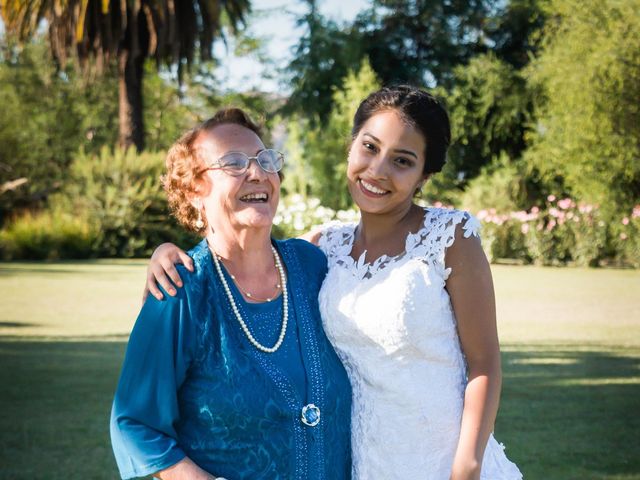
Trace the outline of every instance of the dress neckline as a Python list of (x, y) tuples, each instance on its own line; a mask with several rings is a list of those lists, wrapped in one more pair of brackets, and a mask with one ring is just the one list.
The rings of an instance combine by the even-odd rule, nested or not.
[(365, 259), (368, 250), (364, 250), (358, 259), (354, 259), (351, 255), (355, 238), (355, 233), (358, 223), (347, 224), (344, 241), (339, 257), (339, 263), (343, 264), (346, 268), (354, 268), (359, 278), (371, 278), (376, 272), (386, 269), (387, 265), (398, 262), (405, 258), (415, 245), (417, 245), (426, 234), (428, 227), (428, 220), (431, 213), (431, 209), (427, 207), (423, 207), (424, 213), (420, 228), (415, 232), (408, 232), (405, 241), (405, 248), (401, 253), (391, 256), (384, 254), (372, 261), (368, 262)]

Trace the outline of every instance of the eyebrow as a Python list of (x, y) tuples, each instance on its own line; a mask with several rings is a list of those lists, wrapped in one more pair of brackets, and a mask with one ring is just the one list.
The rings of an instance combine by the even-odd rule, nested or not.
[[(402, 153), (410, 155), (417, 159), (418, 159), (418, 156), (412, 151), (404, 149), (394, 149), (394, 152), (398, 153)], [(368, 136), (378, 143), (382, 143), (378, 138), (373, 135), (369, 133), (365, 132), (362, 136)]]

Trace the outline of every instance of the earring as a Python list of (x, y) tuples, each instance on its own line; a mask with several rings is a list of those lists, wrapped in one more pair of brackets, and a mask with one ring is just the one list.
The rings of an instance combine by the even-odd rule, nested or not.
[(196, 207), (198, 214), (197, 220), (195, 222), (195, 226), (197, 230), (202, 230), (204, 227), (204, 222), (202, 218), (201, 207), (201, 201), (199, 200), (195, 203), (197, 203)]

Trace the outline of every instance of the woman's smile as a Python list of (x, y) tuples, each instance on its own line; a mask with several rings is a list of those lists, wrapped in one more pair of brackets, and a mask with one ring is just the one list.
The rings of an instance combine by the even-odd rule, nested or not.
[(386, 195), (391, 192), (383, 189), (376, 185), (375, 181), (369, 180), (365, 180), (361, 178), (358, 181), (359, 186), (364, 194), (370, 197), (380, 197)]

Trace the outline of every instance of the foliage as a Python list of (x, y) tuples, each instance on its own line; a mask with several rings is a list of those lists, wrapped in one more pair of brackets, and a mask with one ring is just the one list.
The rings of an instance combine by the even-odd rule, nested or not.
[(526, 157), (531, 166), (537, 168), (545, 181), (560, 181), (570, 193), (586, 202), (599, 203), (607, 208), (619, 205), (629, 207), (640, 198), (640, 110), (637, 105), (640, 94), (640, 0), (619, 1), (613, 0), (599, 1), (553, 0), (550, 5), (555, 19), (547, 23), (541, 52), (531, 67), (531, 82), (545, 97), (537, 108), (537, 129), (531, 136), (531, 148)]
[[(3, 43), (0, 60), (0, 179), (0, 185), (25, 177), (28, 181), (20, 187), (0, 194), (0, 224), (24, 210), (42, 208), (49, 195), (59, 190), (67, 178), (67, 169), (77, 151), (81, 148), (87, 153), (97, 153), (103, 145), (115, 145), (117, 138), (117, 105), (112, 99), (117, 93), (117, 80), (115, 72), (110, 70), (90, 81), (80, 77), (74, 67), (59, 71), (50, 58), (43, 38), (39, 37), (19, 48), (7, 41)], [(148, 134), (147, 143), (154, 150), (166, 149), (182, 132), (196, 123), (199, 111), (191, 102), (183, 101), (176, 86), (166, 79), (166, 75), (157, 73), (151, 65), (147, 65), (146, 81), (144, 86), (145, 104), (144, 116)]]
[(98, 235), (96, 228), (85, 217), (63, 212), (59, 209), (36, 214), (27, 213), (12, 223), (4, 230), (0, 232), (0, 258), (7, 260), (18, 259), (41, 260), (49, 260), (83, 258), (88, 258), (94, 255), (94, 248)]
[(81, 153), (75, 158), (70, 170), (70, 179), (61, 194), (52, 200), (55, 206), (69, 212), (78, 212), (87, 216), (99, 231), (94, 246), (95, 255), (106, 257), (148, 256), (156, 245), (164, 241), (174, 241), (178, 243), (192, 243), (194, 239), (169, 218), (166, 198), (161, 185), (161, 176), (164, 171), (164, 155), (160, 153), (147, 153), (137, 154), (133, 151), (110, 150), (104, 147), (97, 156)]
[(539, 46), (540, 32), (544, 26), (550, 13), (548, 9), (548, 0), (511, 0), (504, 2), (497, 12), (489, 17), (483, 28), (484, 33), (489, 40), (491, 50), (498, 58), (519, 70), (528, 64), (532, 58), (536, 56)]
[(518, 159), (525, 147), (524, 137), (531, 107), (530, 93), (527, 89), (525, 80), (512, 66), (500, 60), (494, 54), (490, 53), (474, 57), (468, 64), (454, 68), (454, 86), (444, 94), (452, 128), (452, 143), (444, 175), (457, 180), (459, 188), (464, 187), (465, 183), (479, 174), (481, 169), (500, 157), (510, 159)]
[[(150, 61), (145, 66), (145, 81), (143, 87), (143, 94), (145, 102), (143, 113), (146, 132), (146, 147), (151, 151), (167, 150), (186, 130), (193, 127), (198, 122), (200, 109), (196, 105), (192, 105), (193, 100), (182, 95), (180, 88), (167, 78), (166, 72), (156, 72)], [(98, 145), (114, 145), (115, 142), (103, 142)]]
[[(145, 59), (153, 58), (158, 66), (162, 64), (177, 67), (179, 78), (185, 66), (192, 63), (197, 52), (203, 61), (210, 60), (213, 40), (221, 35), (223, 22), (234, 32), (241, 25), (250, 7), (248, 0), (228, 0), (221, 2), (217, 0), (197, 1), (114, 2), (97, 0), (72, 0), (52, 2), (47, 0), (3, 0), (0, 4), (0, 12), (7, 31), (23, 42), (34, 36), (42, 22), (46, 21), (51, 52), (59, 65), (66, 66), (69, 52), (73, 52), (88, 73), (88, 66), (95, 66), (95, 73), (101, 73), (106, 65), (117, 66), (119, 93), (119, 143), (124, 149), (134, 144), (139, 151), (144, 148), (144, 133), (142, 89)], [(88, 62), (95, 57), (96, 63)]]
[(640, 268), (640, 205), (636, 205), (630, 213), (626, 212), (614, 218), (610, 225), (613, 248), (611, 249), (617, 254), (616, 263), (624, 265), (630, 265), (636, 268)]
[[(613, 227), (620, 214), (611, 215), (597, 206), (581, 202), (577, 203), (569, 197), (559, 199), (554, 195), (550, 195), (542, 207), (535, 206), (526, 211), (500, 213), (494, 208), (478, 211), (478, 218), (482, 220), (484, 225), (483, 229), (486, 249), (490, 258), (517, 258), (543, 265), (557, 265), (596, 266), (605, 261), (617, 261), (621, 264), (632, 266), (635, 262), (628, 259), (628, 254), (622, 250), (621, 245), (612, 238)], [(631, 223), (628, 233), (635, 228), (635, 215), (640, 216), (640, 207), (631, 214), (624, 217), (625, 226)], [(632, 241), (622, 247), (635, 248)], [(627, 240), (626, 233), (619, 238)]]
[(412, 83), (418, 85), (428, 84), (449, 85), (454, 67), (465, 63), (476, 54), (486, 51), (482, 29), (491, 13), (500, 2), (496, 0), (477, 0), (464, 2), (440, 0), (375, 0), (371, 9), (362, 13), (355, 22), (361, 34), (366, 56), (370, 58), (373, 69), (385, 84), (392, 82)]
[[(365, 59), (357, 73), (351, 71), (344, 80), (342, 89), (335, 89), (333, 97), (333, 107), (326, 125), (313, 127), (304, 121), (298, 126), (288, 127), (292, 130), (301, 129), (306, 132), (302, 139), (303, 162), (308, 168), (310, 176), (307, 180), (308, 192), (312, 195), (318, 197), (323, 205), (336, 210), (349, 208), (352, 202), (347, 189), (346, 174), (346, 161), (349, 142), (349, 134), (353, 117), (361, 101), (370, 93), (380, 87), (375, 74)], [(293, 158), (293, 164), (300, 164), (302, 160)]]
[(287, 69), (293, 91), (283, 112), (304, 114), (314, 127), (317, 120), (324, 125), (332, 109), (332, 100), (336, 89), (341, 87), (341, 83), (350, 70), (357, 69), (363, 55), (362, 49), (364, 45), (357, 30), (352, 27), (339, 25), (318, 13), (316, 0), (306, 0), (310, 10), (298, 20), (298, 26), (306, 29), (293, 54), (293, 58)]
[(108, 74), (87, 85), (78, 77), (73, 69), (58, 71), (48, 55), (44, 41), (39, 39), (18, 49), (7, 40), (3, 41), (0, 57), (0, 170), (0, 185), (21, 178), (28, 179), (22, 187), (0, 194), (0, 225), (17, 209), (31, 208), (42, 204), (48, 195), (60, 187), (65, 178), (65, 172), (74, 154), (81, 145), (89, 152), (97, 150), (97, 145), (116, 142), (117, 134), (116, 120), (118, 111), (112, 99), (117, 90), (114, 76)]
[(461, 194), (457, 196), (455, 203), (460, 205), (464, 208), (474, 211), (478, 211), (490, 206), (501, 213), (527, 208), (539, 198), (536, 186), (527, 175), (526, 165), (519, 161), (511, 161), (504, 153), (500, 158), (483, 168), (478, 176), (472, 179)]

